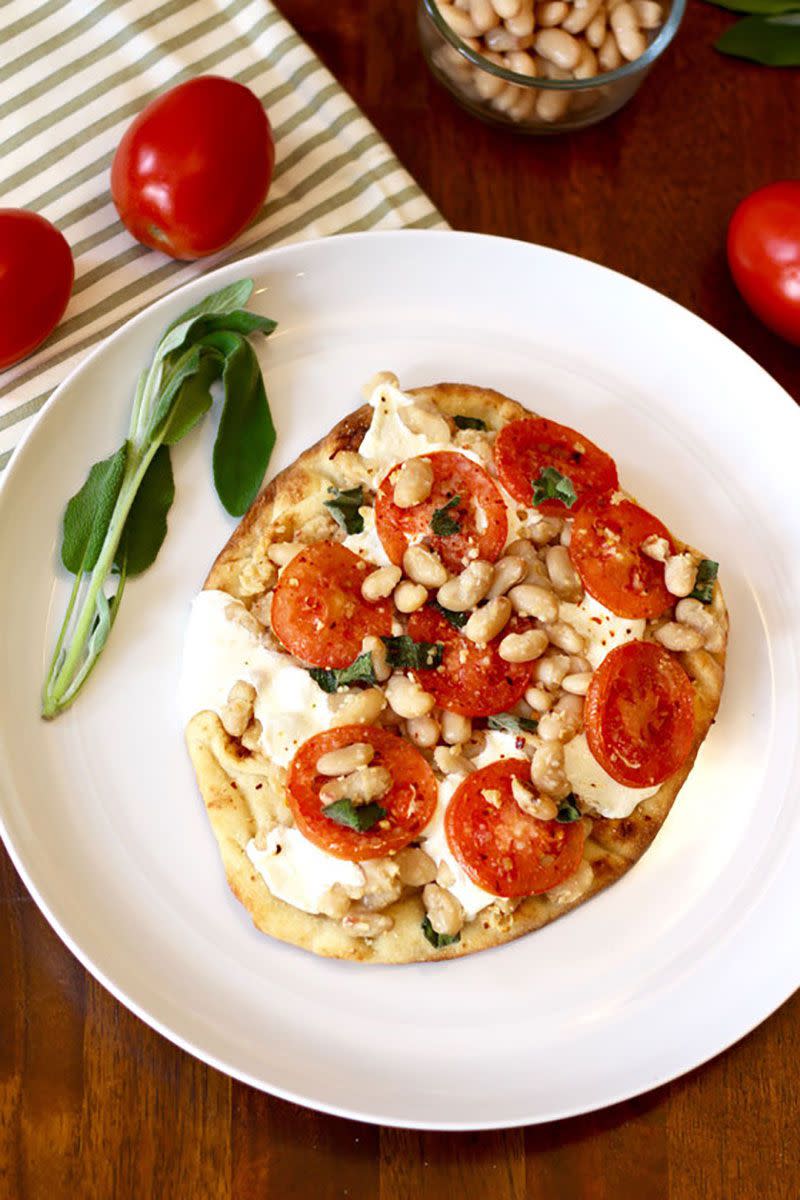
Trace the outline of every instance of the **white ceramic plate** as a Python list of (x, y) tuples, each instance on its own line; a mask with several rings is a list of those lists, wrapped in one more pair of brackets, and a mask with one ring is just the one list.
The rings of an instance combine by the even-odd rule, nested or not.
[[(588, 262), (530, 245), (461, 234), (405, 233), (342, 237), (267, 253), (189, 284), (118, 331), (57, 391), (6, 473), (0, 499), (0, 812), (6, 844), (41, 909), (81, 961), (125, 1004), (179, 1045), (244, 1081), (308, 1105), (377, 1122), (433, 1128), (499, 1127), (548, 1120), (609, 1104), (677, 1076), (723, 1049), (771, 1012), (800, 982), (800, 834), (797, 763), (800, 525), (795, 496), (800, 421), (791, 400), (756, 364), (708, 326), (658, 294)], [(98, 668), (74, 709), (51, 725), (38, 717), (39, 688), (68, 585), (56, 566), (60, 514), (91, 462), (111, 452), (124, 436), (133, 383), (163, 325), (211, 289), (249, 273), (257, 280), (256, 307), (280, 320), (280, 331), (264, 344), (263, 361), (280, 438), (271, 469), (280, 469), (359, 402), (359, 385), (377, 369), (392, 367), (407, 386), (446, 378), (490, 385), (585, 432), (615, 455), (624, 484), (680, 534), (717, 557), (733, 622), (728, 677), (717, 724), (654, 847), (622, 882), (566, 918), (514, 944), (453, 963), (387, 968), (327, 962), (259, 935), (230, 894), (184, 749), (174, 698), (187, 608), (233, 524), (220, 510), (210, 483), (211, 423), (176, 449), (177, 497), (165, 546), (154, 569), (128, 587), (118, 623)]]

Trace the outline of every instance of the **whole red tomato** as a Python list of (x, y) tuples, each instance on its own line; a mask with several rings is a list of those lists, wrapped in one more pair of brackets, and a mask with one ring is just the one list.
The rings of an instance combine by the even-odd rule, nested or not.
[(274, 145), (270, 125), (262, 104), (250, 89), (234, 81), (212, 75), (195, 78), (168, 91), (145, 108), (125, 132), (114, 157), (111, 173), (111, 194), (122, 221), (138, 241), (180, 259), (192, 259), (215, 253), (234, 239), (253, 219), (267, 195), (274, 165)]
[(793, 343), (800, 344), (800, 181), (781, 181), (762, 187), (744, 199), (735, 211), (729, 225), (727, 247), (729, 265), (738, 289), (754, 313), (772, 330)]
[(74, 265), (69, 245), (63, 235), (49, 221), (35, 213), (20, 209), (0, 208), (0, 370), (17, 362), (37, 348), (49, 335), (62, 317), (70, 297), (74, 278)]

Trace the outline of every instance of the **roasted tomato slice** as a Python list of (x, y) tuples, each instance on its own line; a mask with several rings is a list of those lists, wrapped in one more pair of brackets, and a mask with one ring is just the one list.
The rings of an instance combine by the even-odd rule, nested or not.
[(470, 641), (432, 606), (427, 606), (410, 615), (408, 632), (415, 641), (444, 643), (443, 661), (439, 667), (414, 672), (421, 686), (435, 697), (437, 705), (454, 712), (471, 716), (486, 716), (508, 710), (521, 699), (532, 678), (535, 663), (510, 663), (503, 660), (498, 653), (498, 647), (505, 634), (535, 627), (535, 621), (513, 618), (498, 637), (483, 648)]
[(587, 591), (598, 601), (618, 616), (630, 618), (655, 618), (664, 613), (675, 601), (665, 586), (663, 564), (648, 557), (641, 550), (642, 543), (653, 534), (667, 540), (671, 553), (675, 551), (669, 532), (660, 520), (633, 502), (624, 500), (615, 505), (607, 498), (590, 503), (576, 516), (569, 549), (570, 555)]
[(582, 859), (585, 834), (581, 820), (566, 824), (539, 820), (523, 812), (513, 798), (512, 779), (516, 777), (530, 787), (529, 763), (520, 759), (493, 763), (469, 775), (454, 793), (445, 816), (446, 836), (452, 852), (474, 883), (493, 894), (506, 897), (522, 897), (547, 891), (562, 882), (576, 871)]
[[(571, 480), (578, 497), (572, 511), (577, 511), (588, 499), (614, 490), (618, 483), (617, 469), (613, 459), (583, 435), (568, 427), (541, 417), (530, 417), (511, 422), (500, 430), (494, 444), (494, 457), (500, 481), (513, 498), (528, 506), (532, 506), (533, 484), (545, 467), (553, 467)], [(563, 516), (569, 511), (561, 501), (549, 499), (536, 506), (542, 514)]]
[(371, 567), (357, 555), (339, 543), (319, 542), (304, 549), (284, 568), (274, 592), (271, 616), (273, 630), (286, 649), (302, 661), (317, 666), (341, 668), (350, 664), (359, 653), (364, 635), (389, 635), (392, 631), (392, 599), (367, 602), (361, 596), (361, 585)]
[[(422, 534), (424, 544), (439, 554), (446, 567), (453, 572), (460, 572), (471, 559), (479, 558), (493, 563), (500, 556), (507, 540), (508, 524), (505, 504), (495, 483), (482, 467), (461, 454), (453, 452), (437, 452), (425, 456), (434, 470), (433, 490), (425, 501), (410, 508), (400, 508), (394, 502), (394, 480), (399, 466), (387, 474), (377, 492), (375, 510), (377, 530), (389, 558), (399, 565), (412, 538)], [(451, 532), (436, 534), (434, 515), (438, 510), (443, 510), (440, 519)]]
[[(290, 804), (299, 829), (313, 843), (335, 857), (356, 861), (377, 858), (399, 850), (418, 838), (435, 811), (438, 795), (437, 783), (431, 769), (422, 756), (409, 742), (379, 727), (350, 725), (323, 732), (306, 741), (297, 752), (289, 768), (288, 785)], [(367, 742), (374, 747), (375, 753), (370, 765), (387, 767), (392, 777), (391, 789), (376, 801), (386, 812), (386, 816), (364, 832), (340, 824), (324, 814), (325, 803), (320, 796), (320, 789), (329, 779), (317, 773), (316, 764), (322, 755), (356, 742)]]
[(676, 658), (656, 643), (632, 642), (616, 648), (606, 657), (593, 676), (585, 702), (584, 718), (588, 745), (596, 760), (612, 778), (629, 787), (645, 788), (660, 784), (680, 768), (692, 751), (694, 736), (694, 695), (691, 682)]

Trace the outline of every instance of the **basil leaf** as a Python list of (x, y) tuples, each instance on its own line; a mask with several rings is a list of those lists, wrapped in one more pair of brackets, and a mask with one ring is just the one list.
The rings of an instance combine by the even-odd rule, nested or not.
[(329, 488), (334, 499), (323, 502), (326, 507), (340, 526), (348, 534), (358, 534), (364, 531), (364, 519), (358, 509), (364, 504), (363, 489), (360, 485), (354, 488), (342, 491), (337, 488)]
[(435, 931), (432, 926), (429, 918), (427, 914), (421, 924), (421, 928), (425, 937), (432, 946), (437, 949), (458, 943), (461, 937), (460, 931), (457, 935), (450, 935), (440, 934)]
[(124, 564), (127, 575), (131, 576), (142, 573), (154, 562), (167, 533), (167, 515), (174, 499), (175, 491), (169, 448), (163, 444), (155, 453), (142, 479), (127, 516), (121, 541), (115, 559), (116, 566), (121, 569)]
[(449, 512), (460, 503), (461, 497), (456, 495), (442, 507), (434, 511), (430, 523), (431, 530), (435, 535), (443, 537), (450, 536), (460, 532), (460, 524)]
[(455, 415), (453, 418), (455, 424), (458, 429), (468, 429), (485, 430), (487, 427), (485, 421), (479, 418), (465, 415)]
[(739, 21), (724, 32), (714, 45), (716, 49), (725, 54), (746, 59), (766, 66), (800, 66), (800, 14), (794, 13), (786, 16), (751, 16)]
[(69, 501), (64, 514), (61, 556), (63, 564), (69, 572), (76, 575), (94, 568), (107, 533), (123, 480), (128, 451), (127, 442), (116, 453), (92, 466), (82, 487)]
[(323, 691), (330, 694), (336, 692), (339, 688), (362, 682), (374, 685), (376, 681), (371, 653), (367, 651), (361, 654), (347, 667), (338, 669), (320, 668), (309, 668), (309, 674)]
[(574, 803), (576, 799), (574, 793), (570, 793), (565, 799), (561, 801), (557, 815), (555, 819), (559, 823), (571, 823), (580, 819), (582, 815)]
[(707, 0), (717, 6), (738, 13), (768, 15), (778, 15), (794, 11), (798, 8), (798, 0)]
[(713, 597), (713, 589), (718, 573), (719, 564), (713, 560), (703, 559), (698, 566), (695, 586), (689, 596), (699, 600), (705, 604), (711, 604)]
[(441, 605), (437, 600), (432, 601), (432, 607), (437, 611), (453, 626), (458, 629), (464, 628), (469, 618), (469, 612), (461, 612), (447, 609)]
[(392, 637), (381, 637), (387, 649), (387, 661), (389, 666), (404, 669), (432, 669), (438, 667), (441, 663), (444, 651), (444, 643), (415, 642), (408, 634)]
[(488, 719), (487, 724), (490, 729), (517, 732), (535, 732), (538, 727), (538, 720), (518, 716), (506, 712), (492, 715)]
[(552, 499), (560, 501), (565, 507), (570, 508), (574, 505), (577, 499), (577, 494), (571, 480), (567, 476), (563, 475), (554, 467), (549, 466), (542, 469), (538, 478), (533, 481), (533, 505), (537, 506), (546, 500)]
[(371, 803), (358, 807), (354, 806), (350, 799), (345, 798), (323, 807), (322, 811), (324, 815), (338, 824), (362, 832), (369, 830), (386, 816), (386, 810), (377, 803)]
[(250, 343), (239, 335), (215, 333), (205, 340), (220, 338), (236, 342), (227, 353), (222, 379), (224, 394), (224, 402), (213, 453), (213, 470), (216, 489), (225, 508), (233, 516), (242, 516), (259, 491), (276, 439), (276, 434), (258, 361)]

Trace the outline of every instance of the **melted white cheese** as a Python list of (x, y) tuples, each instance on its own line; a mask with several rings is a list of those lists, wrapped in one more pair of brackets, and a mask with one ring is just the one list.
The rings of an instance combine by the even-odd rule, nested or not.
[(447, 808), (454, 793), (465, 777), (461, 775), (449, 775), (439, 783), (439, 798), (435, 814), (422, 834), (422, 849), (438, 864), (446, 864), (456, 881), (446, 888), (459, 900), (467, 920), (472, 920), (478, 913), (499, 898), (475, 885), (454, 857), (447, 841), (444, 823)]
[(381, 468), (380, 475), (397, 463), (405, 459), (441, 450), (453, 450), (451, 443), (434, 443), (423, 434), (412, 433), (401, 418), (399, 410), (414, 403), (414, 399), (390, 384), (384, 383), (376, 387), (370, 399), (374, 411), (370, 425), (359, 447), (361, 457)]
[(356, 553), (367, 561), (377, 566), (387, 566), (392, 565), (390, 560), (386, 553), (376, 529), (374, 509), (370, 506), (362, 506), (359, 511), (364, 521), (364, 530), (359, 534), (348, 534), (343, 541), (344, 546)]
[(262, 725), (260, 744), (265, 756), (280, 766), (288, 765), (300, 745), (310, 737), (332, 726), (335, 707), (334, 698), (322, 691), (304, 668), (298, 666), (288, 654), (269, 649), (247, 628), (224, 614), (230, 606), (244, 607), (223, 591), (203, 591), (194, 599), (186, 635), (179, 696), (184, 723), (198, 712), (211, 711), (220, 714), (233, 684), (240, 680), (251, 683), (256, 690), (255, 715)]
[(486, 734), (486, 742), (484, 748), (471, 760), (478, 770), (494, 762), (500, 761), (511, 758), (526, 758), (524, 751), (517, 746), (517, 735), (509, 732), (489, 730)]
[(567, 777), (573, 790), (588, 810), (609, 818), (623, 818), (629, 816), (640, 802), (658, 791), (658, 786), (639, 789), (626, 787), (613, 779), (594, 758), (589, 747), (585, 734), (581, 734), (565, 744), (565, 768)]
[(560, 619), (569, 623), (588, 641), (585, 656), (596, 670), (611, 650), (628, 642), (642, 639), (646, 624), (644, 620), (624, 618), (617, 616), (586, 593), (579, 606), (561, 601), (559, 608)]
[(273, 896), (305, 912), (319, 914), (322, 897), (338, 882), (348, 892), (364, 888), (364, 874), (357, 864), (327, 854), (312, 843), (296, 828), (278, 828), (271, 831), (266, 837), (266, 849), (259, 850), (252, 839), (245, 848), (248, 857), (260, 874)]

